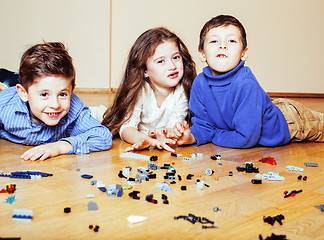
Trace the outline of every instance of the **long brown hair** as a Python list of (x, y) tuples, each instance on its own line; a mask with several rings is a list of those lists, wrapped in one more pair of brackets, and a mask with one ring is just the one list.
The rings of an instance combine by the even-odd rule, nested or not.
[(187, 98), (189, 100), (191, 86), (196, 74), (195, 64), (191, 57), (187, 48), (178, 36), (167, 29), (162, 27), (150, 29), (141, 34), (137, 39), (130, 50), (126, 67), (123, 78), (112, 105), (104, 114), (102, 124), (108, 128), (114, 136), (116, 136), (120, 128), (125, 121), (127, 121), (126, 116), (130, 117), (132, 112), (146, 81), (150, 79), (145, 79), (144, 74), (146, 70), (146, 62), (149, 57), (153, 55), (157, 46), (166, 41), (173, 41), (177, 44), (181, 56), (183, 60), (184, 70), (184, 75), (178, 84), (182, 84)]

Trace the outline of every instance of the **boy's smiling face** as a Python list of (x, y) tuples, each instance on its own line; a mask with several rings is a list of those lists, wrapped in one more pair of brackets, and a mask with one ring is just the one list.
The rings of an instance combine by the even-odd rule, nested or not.
[(245, 61), (247, 58), (247, 48), (243, 50), (243, 45), (241, 39), (241, 33), (238, 27), (231, 25), (226, 26), (222, 26), (210, 29), (206, 35), (204, 42), (203, 50), (199, 51), (201, 60), (207, 63), (211, 70), (213, 75), (220, 75), (225, 73), (233, 69), (238, 65), (241, 60)]
[(47, 125), (52, 126), (57, 125), (60, 120), (68, 113), (70, 106), (71, 95), (73, 90), (71, 83), (71, 79), (68, 79), (61, 76), (44, 76), (46, 77), (41, 77), (35, 80), (33, 84), (29, 87), (27, 92), (21, 84), (17, 84), (17, 90), (20, 97), (24, 102), (28, 101), (30, 109), (30, 115), (33, 122), (38, 125), (42, 122)]

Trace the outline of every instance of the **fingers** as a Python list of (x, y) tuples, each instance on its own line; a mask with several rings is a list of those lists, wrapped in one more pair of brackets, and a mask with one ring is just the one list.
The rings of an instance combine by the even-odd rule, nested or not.
[(175, 152), (175, 150), (165, 143), (162, 144), (163, 149), (164, 149), (170, 152)]
[(34, 148), (30, 149), (22, 154), (21, 158), (25, 160), (29, 160), (34, 161), (39, 159), (40, 160), (44, 160), (49, 157), (49, 156), (50, 155), (41, 149), (37, 148)]
[(139, 141), (141, 142), (136, 143), (129, 147), (124, 150), (126, 152), (130, 151), (139, 150), (146, 148), (150, 146), (150, 142), (146, 139), (144, 138)]
[(172, 139), (166, 139), (164, 143), (168, 144), (172, 144), (172, 145), (176, 144), (176, 141)]
[(189, 129), (189, 125), (185, 120), (182, 125), (183, 125), (184, 130), (187, 129), (185, 130)]
[(39, 159), (39, 160), (43, 161), (48, 158), (52, 156), (48, 153), (44, 153)]
[(129, 147), (125, 149), (124, 148), (124, 152), (134, 151), (132, 150), (134, 150), (134, 146), (133, 145)]
[(168, 131), (166, 128), (162, 128), (161, 131), (163, 135), (167, 135)]
[(156, 138), (156, 130), (154, 129), (150, 129), (148, 134), (150, 138), (151, 137), (152, 138)]
[(173, 137), (179, 137), (177, 138), (181, 137), (184, 131), (184, 128), (182, 123), (178, 122), (175, 124), (174, 130), (173, 132), (175, 136)]
[(133, 144), (133, 145), (129, 147), (124, 150), (126, 152), (137, 150), (141, 150), (142, 149), (140, 144)]
[(155, 139), (153, 139), (150, 145), (150, 146), (160, 148), (158, 149), (162, 149), (162, 147), (161, 142)]

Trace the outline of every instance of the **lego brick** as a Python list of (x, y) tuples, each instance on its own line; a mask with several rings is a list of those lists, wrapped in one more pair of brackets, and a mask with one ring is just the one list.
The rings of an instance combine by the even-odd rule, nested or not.
[(32, 210), (18, 209), (14, 209), (13, 216), (12, 215), (12, 220), (17, 221), (26, 221), (31, 222), (33, 216), (33, 212)]

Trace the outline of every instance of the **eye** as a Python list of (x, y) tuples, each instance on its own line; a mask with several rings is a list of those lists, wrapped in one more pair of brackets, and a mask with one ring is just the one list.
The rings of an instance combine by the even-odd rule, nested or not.
[(211, 40), (210, 43), (217, 43), (219, 41), (215, 40)]
[(228, 40), (229, 43), (236, 43), (237, 41), (233, 39)]
[(164, 60), (160, 59), (162, 60), (158, 60), (157, 63), (159, 64), (164, 63)]
[(43, 97), (47, 97), (48, 95), (48, 93), (41, 93), (40, 96)]
[(179, 54), (176, 55), (172, 58), (176, 60), (177, 60), (181, 59), (181, 55)]
[(59, 96), (62, 97), (67, 97), (68, 95), (68, 94), (63, 92), (62, 94), (61, 92)]

